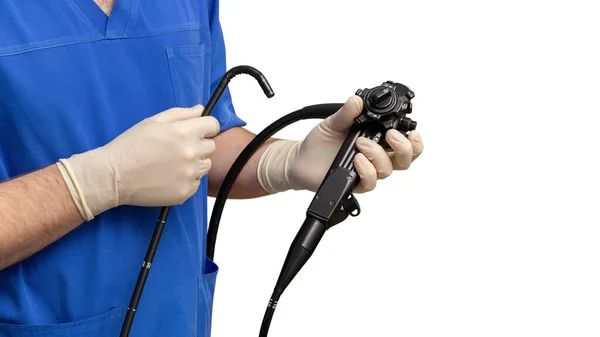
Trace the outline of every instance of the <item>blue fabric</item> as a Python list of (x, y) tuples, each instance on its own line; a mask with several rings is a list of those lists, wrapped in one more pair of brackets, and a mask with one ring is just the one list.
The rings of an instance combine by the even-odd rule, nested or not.
[[(218, 0), (117, 0), (110, 19), (90, 0), (2, 0), (0, 4), (0, 181), (55, 163), (59, 159), (104, 145), (141, 120), (171, 107), (190, 107), (199, 103), (206, 104), (212, 91), (225, 71), (225, 50), (218, 14)], [(55, 243), (24, 261), (0, 271), (0, 337), (117, 336), (160, 209), (128, 206), (113, 209), (82, 225)], [(138, 309), (131, 337), (209, 336), (212, 304), (217, 267), (205, 257), (207, 180), (205, 176), (197, 194), (172, 210)], [(234, 113), (230, 94), (227, 90), (213, 113), (224, 130), (245, 124)]]

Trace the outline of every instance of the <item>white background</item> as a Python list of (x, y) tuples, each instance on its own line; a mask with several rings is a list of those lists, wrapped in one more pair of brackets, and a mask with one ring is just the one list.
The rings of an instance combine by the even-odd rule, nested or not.
[[(273, 321), (270, 336), (528, 336), (600, 336), (600, 244), (598, 135), (600, 78), (599, 23), (594, 1), (402, 1), (394, 0), (330, 1), (222, 0), (221, 17), (227, 45), (229, 67), (245, 63), (261, 69), (273, 86), (277, 96), (268, 101), (250, 77), (233, 80), (231, 86), (238, 114), (248, 122), (248, 128), (256, 133), (283, 114), (310, 104), (344, 101), (359, 88), (375, 86), (388, 79), (405, 83), (416, 92), (413, 115), (424, 138), (425, 151), (409, 171), (399, 172), (381, 183), (373, 193), (358, 196), (364, 212), (328, 232), (315, 254), (284, 294)], [(215, 302), (213, 336), (257, 336), (265, 308), (290, 243), (301, 224), (313, 193), (290, 192), (255, 200), (229, 201), (225, 212), (215, 261), (221, 266)], [(315, 122), (304, 122), (277, 135), (300, 140)]]

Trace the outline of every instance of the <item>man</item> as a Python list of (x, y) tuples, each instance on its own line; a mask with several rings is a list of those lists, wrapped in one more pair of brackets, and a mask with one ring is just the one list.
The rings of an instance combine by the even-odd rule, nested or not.
[[(235, 115), (229, 91), (224, 94), (211, 117), (199, 117), (207, 100), (226, 69), (224, 43), (218, 16), (218, 0), (188, 0), (166, 1), (115, 0), (0, 1), (0, 181), (0, 295), (0, 337), (15, 336), (117, 336), (161, 205), (179, 205), (172, 210), (136, 319), (131, 336), (209, 336), (216, 265), (205, 259), (206, 195), (215, 195), (232, 162), (254, 135), (242, 128), (244, 122)], [(354, 119), (363, 108), (360, 98), (352, 97), (338, 113), (316, 126), (302, 142), (273, 139), (263, 146), (243, 171), (232, 192), (232, 198), (251, 198), (292, 189), (316, 190)], [(408, 139), (392, 130), (385, 137), (395, 151), (388, 153), (368, 139), (359, 139), (355, 167), (361, 178), (357, 192), (369, 191), (395, 170), (407, 169), (422, 150), (421, 137), (414, 131)]]

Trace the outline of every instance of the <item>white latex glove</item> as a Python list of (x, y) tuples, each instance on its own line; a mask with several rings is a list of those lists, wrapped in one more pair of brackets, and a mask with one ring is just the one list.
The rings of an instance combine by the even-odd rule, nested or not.
[[(290, 189), (301, 190), (305, 189), (313, 191), (317, 190), (355, 120), (360, 114), (363, 108), (362, 98), (353, 95), (340, 110), (323, 121), (313, 129), (303, 141), (278, 140), (269, 146), (260, 159), (257, 173), (260, 184), (268, 193), (276, 193)], [(423, 151), (423, 145), (422, 140), (418, 132), (412, 131), (408, 138), (395, 130), (389, 130), (386, 134), (386, 141), (393, 150), (387, 152), (378, 144), (364, 137), (357, 139), (356, 145), (360, 152), (354, 159), (355, 168), (360, 178), (360, 182), (354, 191), (359, 193), (373, 190), (378, 180), (390, 176), (393, 170), (407, 170), (411, 164)]]
[(106, 145), (96, 149), (61, 160), (57, 164), (74, 200), (82, 215), (88, 221), (102, 212), (119, 205), (162, 206), (181, 204), (196, 192), (200, 184), (200, 178), (207, 174), (211, 166), (210, 156), (216, 150), (214, 141), (206, 138), (218, 135), (220, 127), (218, 121), (212, 117), (200, 117), (203, 110), (202, 105), (189, 108), (175, 108), (167, 110), (144, 120), (129, 129)]

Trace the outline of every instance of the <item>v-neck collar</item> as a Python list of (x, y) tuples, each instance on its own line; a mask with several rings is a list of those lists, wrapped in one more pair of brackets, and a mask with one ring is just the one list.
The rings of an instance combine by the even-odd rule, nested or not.
[(133, 15), (133, 0), (116, 0), (113, 6), (112, 11), (110, 16), (107, 16), (97, 4), (92, 0), (71, 0), (78, 6), (87, 18), (105, 38), (121, 38), (126, 36), (128, 25), (132, 15)]

